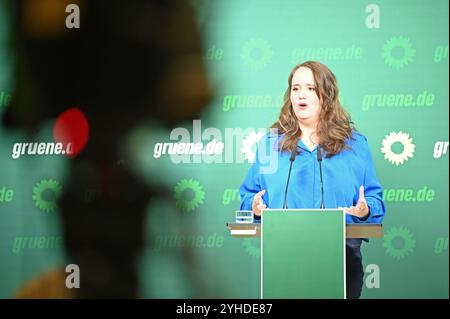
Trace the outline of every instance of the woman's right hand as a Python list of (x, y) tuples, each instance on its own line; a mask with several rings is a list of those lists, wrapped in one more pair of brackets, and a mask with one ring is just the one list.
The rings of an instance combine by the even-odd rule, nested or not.
[(268, 207), (264, 204), (262, 197), (265, 193), (265, 190), (262, 190), (255, 195), (254, 198), (252, 205), (252, 210), (255, 215), (260, 216), (261, 216), (261, 210)]

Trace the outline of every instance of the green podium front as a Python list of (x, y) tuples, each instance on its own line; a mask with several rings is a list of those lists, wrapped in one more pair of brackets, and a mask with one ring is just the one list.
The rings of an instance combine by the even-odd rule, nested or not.
[(268, 209), (263, 211), (261, 229), (261, 298), (329, 299), (345, 299), (345, 215), (343, 210), (331, 209)]

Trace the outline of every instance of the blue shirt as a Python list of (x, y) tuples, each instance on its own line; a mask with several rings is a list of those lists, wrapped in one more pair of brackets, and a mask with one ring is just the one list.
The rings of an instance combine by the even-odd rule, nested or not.
[[(325, 208), (349, 207), (356, 205), (359, 198), (359, 186), (364, 186), (365, 198), (370, 210), (369, 218), (362, 220), (346, 213), (346, 223), (381, 223), (385, 213), (385, 208), (382, 198), (382, 188), (376, 176), (371, 154), (366, 137), (355, 131), (351, 139), (346, 140), (346, 144), (350, 147), (329, 158), (326, 157), (323, 150), (322, 171), (323, 176), (324, 204)], [(264, 136), (259, 143), (255, 162), (250, 169), (240, 189), (241, 202), (241, 210), (251, 210), (255, 194), (264, 189), (266, 191), (262, 198), (268, 208), (283, 208), (285, 188), (290, 164), (290, 152), (277, 152), (278, 145), (283, 137), (268, 133)], [(320, 208), (322, 200), (319, 166), (316, 147), (311, 151), (299, 138), (298, 147), (299, 153), (293, 163), (287, 197), (287, 205), (288, 209), (299, 208)], [(271, 165), (272, 169), (267, 168)]]

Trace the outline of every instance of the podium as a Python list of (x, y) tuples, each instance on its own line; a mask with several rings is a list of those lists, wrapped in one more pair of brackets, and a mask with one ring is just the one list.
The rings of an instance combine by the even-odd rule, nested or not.
[(345, 238), (367, 238), (382, 237), (382, 228), (380, 224), (345, 224), (345, 214), (343, 210), (333, 209), (267, 209), (263, 211), (261, 224), (231, 224), (227, 225), (232, 235), (236, 237), (256, 237), (261, 236), (261, 298), (330, 299), (345, 299), (345, 281), (345, 243)]

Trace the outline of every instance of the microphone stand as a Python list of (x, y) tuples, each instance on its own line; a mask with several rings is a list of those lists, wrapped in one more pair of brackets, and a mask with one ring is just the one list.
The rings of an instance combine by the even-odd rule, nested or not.
[(321, 186), (321, 209), (324, 209), (324, 195), (323, 184), (322, 167), (322, 154), (320, 149), (320, 145), (318, 145), (317, 148), (317, 159), (319, 163), (320, 176)]
[(297, 150), (293, 150), (290, 157), (290, 164), (288, 176), (285, 191), (284, 198), (284, 202), (283, 209), (287, 209), (287, 197), (288, 187), (290, 179), (291, 172), (293, 164), (298, 153), (297, 154)]

